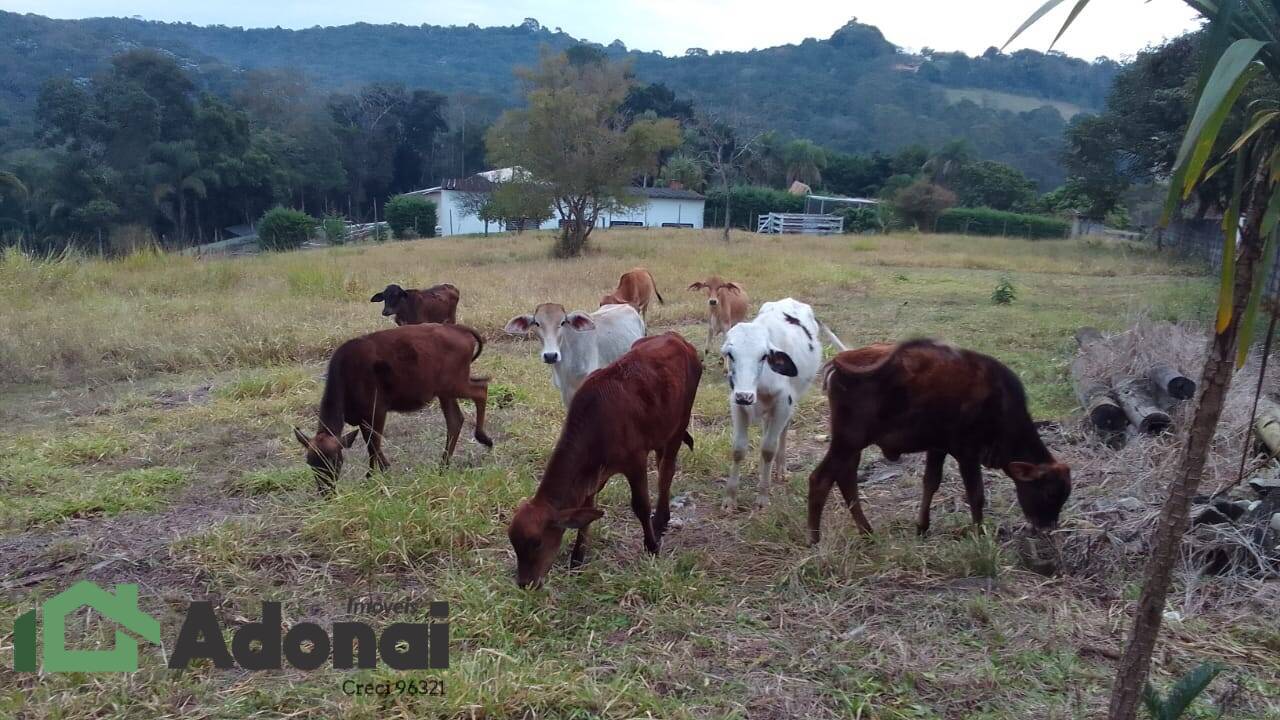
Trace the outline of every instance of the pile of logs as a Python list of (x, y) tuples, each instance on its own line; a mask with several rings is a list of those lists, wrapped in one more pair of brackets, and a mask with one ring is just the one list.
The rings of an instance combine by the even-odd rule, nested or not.
[(1093, 427), (1104, 436), (1113, 437), (1125, 434), (1131, 425), (1138, 433), (1156, 435), (1172, 429), (1172, 419), (1167, 409), (1194, 396), (1197, 384), (1177, 369), (1163, 364), (1152, 365), (1142, 377), (1132, 377), (1108, 383), (1087, 376), (1083, 354), (1091, 345), (1105, 340), (1096, 328), (1085, 327), (1076, 332), (1076, 339), (1082, 353), (1071, 365), (1071, 376), (1074, 390)]

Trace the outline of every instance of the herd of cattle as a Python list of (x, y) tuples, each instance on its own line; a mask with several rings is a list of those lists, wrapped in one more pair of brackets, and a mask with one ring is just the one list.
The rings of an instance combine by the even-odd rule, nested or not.
[[(819, 376), (830, 406), (831, 440), (825, 456), (808, 479), (808, 536), (816, 544), (823, 510), (833, 484), (837, 485), (859, 531), (872, 532), (858, 499), (857, 473), (863, 449), (876, 444), (890, 461), (908, 453), (927, 453), (917, 528), (927, 532), (931, 501), (940, 484), (946, 455), (957, 461), (974, 523), (981, 525), (984, 501), (982, 466), (1000, 469), (1014, 481), (1019, 506), (1036, 529), (1054, 526), (1071, 490), (1070, 470), (1047, 451), (1028, 412), (1024, 390), (1015, 373), (991, 357), (924, 339), (848, 350), (805, 303), (790, 298), (764, 303), (754, 319), (747, 321), (748, 297), (742, 286), (713, 276), (688, 286), (708, 296), (707, 354), (716, 335), (725, 335), (720, 352), (729, 386), (729, 409), (733, 427), (732, 462), (724, 500), (725, 510), (736, 510), (741, 464), (747, 454), (749, 425), (762, 426), (757, 507), (767, 506), (771, 483), (785, 479), (786, 434), (796, 407)], [(507, 323), (506, 333), (541, 338), (543, 358), (568, 412), (536, 493), (516, 509), (508, 533), (517, 557), (517, 582), (523, 587), (540, 584), (557, 556), (566, 529), (577, 529), (569, 566), (583, 562), (590, 523), (602, 516), (594, 498), (612, 476), (622, 474), (630, 485), (632, 506), (649, 552), (657, 553), (670, 516), (670, 491), (680, 445), (694, 446), (688, 427), (704, 364), (698, 351), (675, 331), (646, 337), (645, 315), (652, 300), (663, 302), (650, 272), (640, 267), (627, 272), (594, 312), (568, 311), (560, 304), (545, 303)], [(442, 462), (453, 455), (464, 422), (459, 399), (475, 403), (475, 440), (492, 448), (484, 428), (488, 379), (470, 375), (485, 342), (477, 331), (456, 323), (459, 289), (448, 283), (419, 291), (392, 285), (372, 297), (398, 325), (342, 343), (330, 359), (315, 435), (294, 428), (322, 494), (331, 493), (343, 463), (343, 452), (361, 435), (368, 449), (370, 472), (389, 466), (381, 445), (387, 412), (416, 412), (438, 398), (448, 429)], [(651, 505), (647, 473), (649, 454), (657, 454), (658, 488), (656, 511)], [(841, 351), (823, 366), (820, 333)]]

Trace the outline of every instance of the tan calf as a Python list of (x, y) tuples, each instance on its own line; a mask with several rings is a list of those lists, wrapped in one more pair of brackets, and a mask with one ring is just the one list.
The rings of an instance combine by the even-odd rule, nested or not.
[(704, 354), (711, 354), (714, 337), (726, 333), (733, 326), (745, 321), (748, 311), (749, 299), (744, 289), (736, 283), (725, 281), (718, 276), (713, 275), (704, 280), (692, 283), (687, 289), (691, 291), (704, 291), (708, 299), (708, 334)]
[(661, 304), (665, 302), (656, 288), (656, 284), (651, 273), (646, 268), (636, 267), (621, 275), (617, 287), (613, 292), (602, 297), (600, 306), (612, 304), (631, 304), (647, 321), (647, 309), (654, 298)]

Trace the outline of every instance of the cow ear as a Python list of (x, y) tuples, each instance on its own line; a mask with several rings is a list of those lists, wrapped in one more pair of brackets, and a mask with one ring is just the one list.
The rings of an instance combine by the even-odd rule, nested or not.
[(573, 312), (565, 318), (569, 324), (574, 330), (583, 331), (595, 329), (596, 325), (589, 315), (581, 312)]
[(722, 287), (730, 290), (737, 291), (742, 291), (741, 286), (734, 282), (727, 282), (722, 285)]
[(505, 327), (504, 331), (509, 334), (518, 335), (527, 333), (532, 326), (534, 321), (533, 315), (522, 315), (512, 318)]
[(352, 430), (341, 438), (341, 443), (344, 448), (351, 448), (360, 432), (357, 430)]
[(295, 426), (293, 429), (293, 433), (296, 440), (305, 448), (310, 449), (311, 447), (311, 440), (304, 432)]
[(690, 291), (700, 290), (706, 287), (704, 283), (700, 281), (692, 283), (686, 288)]
[(1010, 478), (1019, 483), (1026, 483), (1038, 481), (1041, 476), (1040, 467), (1034, 464), (1020, 461), (1013, 461), (1008, 464), (1006, 471)]
[(798, 374), (798, 370), (792, 358), (786, 353), (780, 350), (772, 349), (768, 352), (767, 362), (771, 370), (780, 375), (788, 377), (796, 377)]
[(370, 302), (376, 303), (379, 302), (384, 302), (385, 298), (383, 292), (379, 292), (371, 297)]
[(554, 521), (555, 527), (563, 529), (581, 529), (603, 516), (604, 512), (596, 507), (582, 507), (559, 511)]

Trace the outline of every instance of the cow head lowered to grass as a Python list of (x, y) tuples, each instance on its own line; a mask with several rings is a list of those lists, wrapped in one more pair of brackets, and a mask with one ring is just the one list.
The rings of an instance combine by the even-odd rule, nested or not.
[(1037, 529), (1054, 528), (1071, 491), (1071, 468), (1055, 459), (1042, 441), (1029, 413), (1024, 389), (1016, 373), (992, 357), (924, 339), (895, 344), (877, 344), (840, 353), (827, 366), (824, 377), (831, 413), (831, 444), (809, 480), (808, 517), (810, 542), (819, 542), (822, 510), (833, 483), (837, 484), (858, 528), (865, 533), (872, 532), (858, 499), (857, 472), (863, 449), (876, 444), (891, 462), (906, 453), (925, 452), (924, 490), (917, 523), (921, 535), (930, 527), (930, 504), (942, 480), (944, 459), (950, 454), (958, 463), (974, 525), (981, 528), (985, 498), (982, 466), (1000, 469), (1014, 481), (1018, 502), (1027, 520)]
[[(632, 509), (641, 526), (646, 550), (656, 555), (670, 518), (670, 491), (680, 444), (694, 445), (687, 429), (703, 367), (696, 349), (675, 332), (639, 339), (624, 356), (588, 376), (571, 403), (562, 430), (534, 496), (519, 504), (507, 532), (517, 558), (516, 581), (521, 587), (539, 586), (557, 555), (566, 529), (578, 530), (570, 561), (571, 568), (583, 562), (589, 524), (604, 514), (595, 507), (595, 497), (612, 475), (623, 474), (630, 484)], [(658, 494), (656, 510), (651, 514), (647, 469), (649, 454), (658, 454)]]
[(441, 463), (447, 464), (454, 453), (464, 421), (458, 401), (465, 398), (475, 404), (475, 440), (490, 448), (493, 442), (483, 429), (488, 392), (488, 378), (471, 376), (471, 366), (483, 350), (483, 339), (476, 330), (462, 325), (429, 323), (405, 325), (364, 335), (342, 343), (330, 357), (319, 409), (318, 428), (313, 437), (296, 428), (293, 435), (304, 448), (308, 465), (313, 469), (320, 494), (331, 495), (343, 464), (342, 453), (354, 443), (357, 431), (338, 436), (346, 425), (355, 426), (364, 437), (369, 456), (369, 473), (390, 466), (381, 446), (387, 414), (416, 412), (438, 398), (447, 429)]
[(322, 493), (328, 488), (334, 487), (343, 467), (343, 450), (351, 448), (359, 434), (359, 430), (353, 430), (343, 435), (335, 435), (326, 428), (321, 428), (314, 436), (308, 437), (301, 429), (294, 427), (293, 431), (295, 439), (304, 447), (306, 464), (312, 469)]

